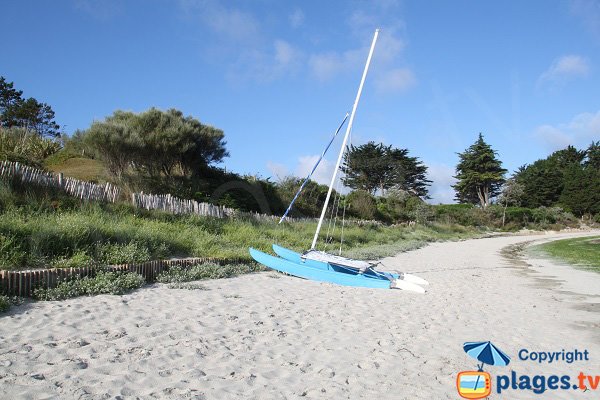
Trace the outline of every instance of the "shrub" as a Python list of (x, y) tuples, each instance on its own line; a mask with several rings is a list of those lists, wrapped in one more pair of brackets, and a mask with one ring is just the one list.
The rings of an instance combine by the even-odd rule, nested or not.
[(147, 247), (132, 240), (130, 243), (124, 245), (122, 244), (114, 244), (108, 243), (100, 245), (98, 250), (100, 262), (107, 265), (111, 265), (129, 263), (140, 263), (148, 261), (151, 259), (150, 253)]
[(70, 257), (62, 257), (52, 262), (52, 266), (55, 268), (75, 268), (89, 266), (94, 263), (92, 257), (83, 251), (78, 251)]
[(11, 305), (10, 299), (6, 296), (2, 295), (0, 295), (0, 312), (4, 312), (10, 309)]
[(48, 289), (38, 289), (34, 291), (34, 297), (40, 300), (60, 300), (80, 296), (91, 296), (101, 294), (107, 294), (120, 295), (137, 288), (141, 287), (145, 282), (144, 278), (140, 275), (136, 273), (122, 272), (106, 272), (100, 271), (93, 277), (88, 277), (60, 282), (57, 287)]
[(533, 220), (533, 213), (531, 209), (522, 207), (507, 207), (506, 212), (506, 223), (510, 223), (521, 224), (526, 225)]
[(212, 263), (207, 263), (203, 264), (198, 264), (194, 265), (189, 268), (184, 268), (176, 266), (162, 273), (157, 277), (157, 281), (161, 283), (180, 283), (198, 280), (227, 278), (242, 274), (260, 271), (265, 269), (258, 264), (234, 264), (220, 265)]
[(39, 167), (45, 158), (57, 152), (61, 149), (61, 144), (55, 140), (43, 138), (34, 131), (29, 131), (25, 129), (12, 127), (14, 128), (0, 128), (0, 158)]
[(376, 199), (369, 193), (365, 191), (361, 190), (356, 190), (351, 193), (347, 196), (347, 200), (350, 212), (358, 218), (368, 220), (373, 220), (375, 217), (377, 209), (376, 203)]
[(22, 247), (22, 243), (16, 235), (6, 234), (0, 233), (0, 269), (10, 269), (21, 268), (25, 266), (27, 258), (27, 254)]

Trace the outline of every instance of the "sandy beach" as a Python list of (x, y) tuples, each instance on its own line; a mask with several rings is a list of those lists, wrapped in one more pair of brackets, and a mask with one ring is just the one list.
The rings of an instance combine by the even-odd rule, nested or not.
[[(55, 302), (38, 302), (21, 305), (0, 317), (0, 398), (5, 399), (342, 399), (457, 399), (456, 376), (459, 371), (475, 369), (477, 362), (462, 351), (463, 342), (490, 340), (513, 358), (509, 366), (485, 368), (490, 374), (569, 375), (575, 380), (580, 371), (600, 376), (600, 275), (537, 259), (506, 258), (508, 245), (585, 235), (600, 235), (600, 231), (487, 238), (437, 244), (383, 260), (385, 265), (420, 275), (431, 282), (425, 295), (399, 291), (352, 288), (301, 280), (269, 271), (230, 279), (201, 282), (202, 290), (170, 289), (165, 285), (154, 285), (123, 296), (106, 295)], [(532, 352), (588, 350), (590, 361), (541, 363), (517, 357), (522, 348)], [(528, 391), (507, 390), (500, 396), (494, 391), (491, 396), (515, 399), (546, 398), (556, 399), (597, 398), (595, 393), (556, 389), (537, 396)]]

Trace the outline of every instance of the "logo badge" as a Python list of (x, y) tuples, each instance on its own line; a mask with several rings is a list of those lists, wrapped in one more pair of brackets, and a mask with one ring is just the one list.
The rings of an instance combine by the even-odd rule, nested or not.
[(456, 382), (458, 392), (461, 397), (468, 399), (480, 399), (485, 398), (491, 394), (491, 377), (489, 373), (482, 371), (463, 371), (458, 374)]

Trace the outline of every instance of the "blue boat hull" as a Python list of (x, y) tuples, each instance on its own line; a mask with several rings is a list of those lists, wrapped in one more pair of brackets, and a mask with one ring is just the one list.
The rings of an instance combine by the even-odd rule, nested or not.
[(306, 279), (337, 284), (344, 286), (391, 289), (391, 280), (375, 279), (358, 274), (354, 274), (339, 272), (329, 269), (318, 268), (311, 265), (304, 264), (300, 264), (264, 253), (250, 247), (250, 253), (254, 260), (272, 269), (298, 277)]
[[(301, 254), (280, 246), (273, 244), (272, 249), (279, 257), (298, 264), (324, 270), (332, 270), (336, 272), (351, 273), (357, 274), (358, 272), (348, 268), (339, 266), (322, 261), (301, 258)], [(386, 277), (370, 274), (368, 271), (362, 275), (374, 279), (396, 279), (400, 276), (395, 273), (383, 272), (379, 272)]]

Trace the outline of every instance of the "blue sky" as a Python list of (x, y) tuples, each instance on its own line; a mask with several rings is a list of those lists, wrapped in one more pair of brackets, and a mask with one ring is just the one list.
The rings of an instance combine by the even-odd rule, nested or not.
[[(171, 0), (102, 1), (82, 0), (30, 1), (3, 1), (0, 22), (3, 28), (0, 74), (27, 95), (52, 105), (58, 121), (68, 133), (89, 127), (92, 121), (102, 119), (118, 109), (140, 112), (154, 106), (162, 109), (176, 108), (224, 131), (231, 156), (221, 164), (229, 170), (275, 178), (288, 174), (305, 175), (352, 103), (375, 27), (382, 29), (353, 130), (353, 144), (374, 140), (409, 149), (411, 154), (419, 157), (430, 167), (432, 202), (450, 202), (454, 195), (450, 187), (458, 153), (471, 145), (481, 131), (510, 172), (569, 144), (584, 148), (593, 140), (600, 140), (600, 1), (407, 1), (385, 0), (357, 1), (295, 1), (261, 0), (247, 1)], [(336, 157), (330, 153), (315, 177), (325, 183)]]

